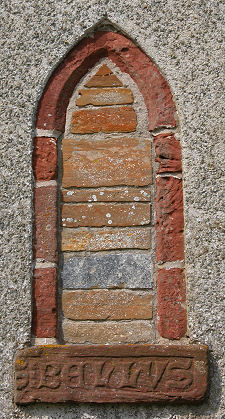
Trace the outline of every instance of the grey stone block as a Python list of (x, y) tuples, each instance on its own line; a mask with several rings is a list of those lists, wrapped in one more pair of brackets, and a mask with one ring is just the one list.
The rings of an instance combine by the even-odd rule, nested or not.
[(124, 253), (93, 254), (85, 257), (76, 256), (64, 261), (62, 273), (63, 288), (68, 289), (86, 289), (94, 287), (103, 288), (115, 287), (136, 288), (152, 288), (152, 262), (150, 254), (126, 252)]

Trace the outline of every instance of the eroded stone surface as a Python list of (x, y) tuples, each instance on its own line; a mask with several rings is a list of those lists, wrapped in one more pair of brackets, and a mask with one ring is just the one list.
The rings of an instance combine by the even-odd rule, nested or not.
[(95, 254), (84, 257), (76, 256), (64, 260), (62, 272), (63, 289), (79, 289), (98, 288), (121, 287), (134, 289), (135, 288), (141, 288), (148, 289), (152, 287), (152, 261), (150, 253), (142, 253), (124, 252), (122, 253), (117, 253)]
[(183, 180), (168, 176), (169, 177), (160, 177), (156, 179), (157, 189), (155, 199), (156, 223), (156, 237), (157, 247), (156, 252), (158, 261), (163, 262), (180, 260), (184, 260), (184, 240), (183, 231), (184, 227), (183, 204), (183, 196), (182, 181)]
[(126, 187), (128, 188), (114, 188), (110, 189), (106, 188), (101, 188), (89, 190), (87, 189), (78, 189), (62, 190), (61, 194), (63, 202), (86, 202), (84, 201), (93, 202), (110, 202), (117, 201), (115, 202), (126, 201), (150, 201), (150, 189), (146, 188), (139, 188), (141, 189)]
[(202, 345), (159, 346), (155, 345), (122, 345), (104, 346), (100, 345), (64, 346), (46, 346), (21, 350), (18, 354), (15, 362), (16, 378), (15, 402), (19, 404), (25, 404), (39, 401), (52, 403), (69, 401), (102, 403), (106, 402), (171, 401), (193, 401), (203, 399), (207, 386), (207, 347)]
[(72, 320), (121, 320), (144, 319), (152, 319), (152, 295), (145, 292), (125, 290), (77, 290), (75, 291), (64, 291), (62, 295), (62, 309), (65, 317)]
[(100, 89), (91, 89), (93, 90), (85, 89), (81, 89), (79, 92), (79, 96), (76, 101), (76, 105), (81, 106), (91, 105), (96, 106), (114, 105), (125, 104), (133, 104), (133, 95), (130, 89), (124, 88), (119, 89), (115, 88), (108, 89), (102, 88)]
[(152, 179), (151, 160), (151, 145), (149, 141), (145, 140), (140, 140), (133, 138), (116, 138), (112, 139), (92, 141), (88, 140), (77, 140), (67, 139), (63, 140), (63, 173), (62, 186), (66, 188), (75, 186), (78, 187), (88, 187), (128, 185), (142, 186), (150, 184)]
[(41, 269), (34, 269), (33, 288), (33, 312), (32, 325), (34, 336), (42, 338), (47, 337), (47, 338), (56, 336), (57, 328), (58, 305), (57, 296), (57, 273), (56, 268), (45, 268)]
[(152, 343), (155, 332), (154, 327), (151, 321), (145, 320), (99, 321), (80, 321), (64, 320), (62, 325), (63, 335), (65, 343), (84, 344), (88, 343), (89, 344), (120, 344), (124, 343), (128, 344), (141, 343)]
[(95, 133), (102, 132), (106, 133), (115, 132), (132, 132), (136, 130), (136, 115), (134, 109), (131, 107), (125, 107), (106, 108), (80, 110), (73, 112), (71, 126), (71, 133), (82, 134)]
[(50, 180), (55, 179), (57, 171), (57, 152), (56, 139), (52, 138), (43, 137), (39, 138), (35, 138), (33, 143), (34, 147), (33, 156), (33, 168), (35, 179), (39, 181)]
[(87, 87), (111, 87), (122, 86), (122, 83), (106, 64), (104, 64), (97, 72), (85, 85)]
[(62, 205), (62, 225), (66, 227), (77, 227), (92, 226), (96, 227), (109, 226), (124, 226), (146, 225), (150, 223), (150, 204), (133, 202), (128, 204), (126, 203), (121, 204), (117, 203), (111, 204), (98, 203), (66, 204)]
[(181, 148), (180, 141), (176, 140), (174, 134), (170, 133), (171, 134), (160, 134), (154, 138), (155, 149), (156, 155), (155, 161), (160, 163), (157, 173), (172, 172), (181, 172), (182, 170)]
[(150, 228), (141, 228), (118, 229), (106, 230), (90, 230), (92, 231), (71, 229), (65, 228), (62, 232), (62, 251), (81, 251), (85, 250), (94, 251), (106, 250), (115, 249), (130, 249), (134, 248), (141, 249), (150, 249)]

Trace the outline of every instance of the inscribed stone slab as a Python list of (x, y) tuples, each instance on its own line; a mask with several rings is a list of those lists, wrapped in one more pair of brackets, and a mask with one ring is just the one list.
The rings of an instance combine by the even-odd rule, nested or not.
[(52, 403), (69, 401), (102, 403), (107, 402), (116, 402), (193, 401), (202, 399), (205, 395), (207, 384), (207, 347), (203, 345), (118, 345), (107, 346), (97, 345), (57, 346), (47, 345), (20, 350), (15, 363), (16, 373), (16, 386), (15, 401), (19, 404), (25, 404), (35, 402), (48, 402)]

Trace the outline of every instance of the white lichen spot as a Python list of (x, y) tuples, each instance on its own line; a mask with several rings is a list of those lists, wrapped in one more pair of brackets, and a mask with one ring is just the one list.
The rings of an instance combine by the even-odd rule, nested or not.
[(108, 220), (108, 224), (112, 224), (112, 220)]
[(108, 212), (106, 215), (107, 218), (110, 218), (111, 216), (110, 212), (109, 214)]
[(128, 215), (134, 215), (134, 212), (132, 211), (128, 213), (130, 214)]
[(133, 209), (135, 209), (135, 205), (133, 203), (132, 208)]
[(134, 201), (139, 201), (141, 199), (138, 197), (134, 197)]
[(94, 205), (92, 204), (88, 204), (88, 207), (92, 207)]
[(82, 219), (85, 219), (86, 217), (87, 216), (82, 216)]
[(100, 194), (101, 196), (104, 195), (104, 192), (101, 191)]
[(67, 223), (68, 222), (72, 222), (74, 220), (71, 218), (66, 218)]
[(146, 192), (143, 190), (141, 190), (140, 193), (141, 194), (145, 196), (149, 195), (146, 193), (148, 192)]
[(67, 195), (73, 195), (74, 193), (74, 191), (69, 191), (68, 190)]
[(62, 222), (66, 221), (65, 220), (65, 218), (62, 218)]
[(88, 202), (91, 202), (91, 199), (89, 199)]
[(92, 199), (95, 201), (97, 201), (97, 199), (96, 195), (92, 195)]

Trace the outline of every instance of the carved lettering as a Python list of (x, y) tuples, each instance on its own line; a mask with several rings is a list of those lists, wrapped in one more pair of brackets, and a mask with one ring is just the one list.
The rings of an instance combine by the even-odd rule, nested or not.
[(29, 375), (27, 369), (28, 362), (20, 359), (18, 359), (16, 363), (16, 370), (15, 374), (16, 382), (16, 389), (18, 390), (22, 390), (28, 386), (29, 382)]
[(107, 362), (105, 361), (98, 361), (94, 363), (94, 369), (95, 373), (94, 384), (95, 387), (103, 387), (108, 385), (109, 383), (110, 377), (112, 374), (115, 368), (111, 365), (107, 365)]
[(189, 359), (183, 359), (179, 360), (180, 359), (170, 362), (166, 371), (166, 385), (167, 387), (172, 389), (187, 390), (193, 382), (193, 372), (191, 368), (193, 364), (193, 360)]
[(144, 386), (150, 389), (155, 389), (160, 381), (168, 363), (168, 361), (150, 361), (146, 362), (136, 363), (137, 362), (130, 363), (132, 362), (123, 363), (122, 368), (122, 378), (119, 388), (126, 387), (136, 388), (140, 386)]
[(66, 385), (70, 388), (79, 388), (84, 387), (84, 371), (85, 363), (82, 362), (78, 363), (69, 364), (63, 367), (63, 376), (65, 380)]
[(45, 363), (47, 364), (42, 364), (40, 371), (40, 381), (38, 387), (39, 389), (43, 387), (49, 388), (51, 389), (55, 389), (59, 387), (61, 383), (60, 372), (61, 374), (61, 368), (58, 364), (54, 363)]
[[(108, 402), (174, 400), (198, 400), (202, 398), (206, 390), (207, 376), (207, 358), (205, 345), (192, 351), (192, 347), (171, 346), (165, 347), (147, 345), (89, 346), (77, 346), (64, 346), (48, 347), (48, 351), (43, 347), (32, 348), (21, 351), (16, 363), (16, 403), (24, 404), (39, 400), (45, 402), (75, 401), (80, 402)], [(195, 367), (201, 362), (201, 369)]]

